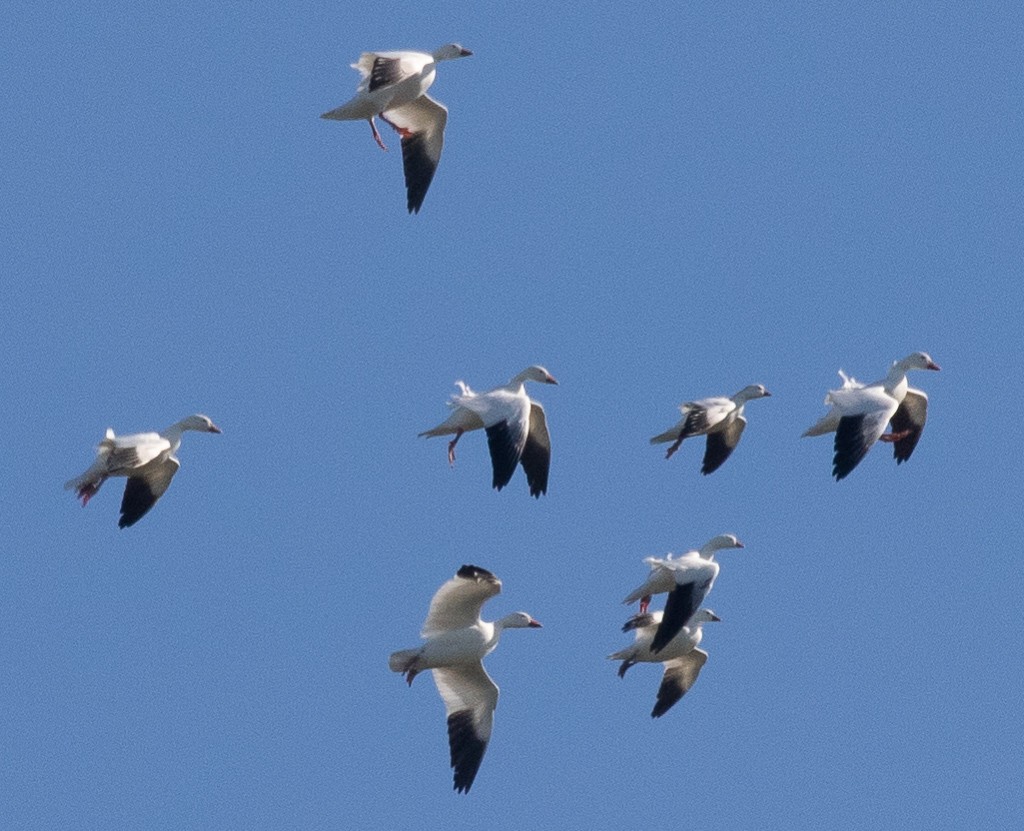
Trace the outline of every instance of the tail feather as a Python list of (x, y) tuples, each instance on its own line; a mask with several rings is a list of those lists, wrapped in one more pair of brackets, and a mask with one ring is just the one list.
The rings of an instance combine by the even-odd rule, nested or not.
[(678, 427), (674, 427), (669, 430), (655, 436), (650, 439), (650, 444), (668, 443), (678, 439), (680, 431)]
[(389, 668), (394, 672), (406, 673), (417, 658), (419, 653), (419, 649), (407, 649), (394, 652), (389, 656)]

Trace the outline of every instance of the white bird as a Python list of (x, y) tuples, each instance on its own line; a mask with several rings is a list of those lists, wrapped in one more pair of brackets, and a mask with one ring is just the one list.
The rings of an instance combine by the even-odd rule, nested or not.
[(523, 370), (504, 385), (483, 393), (475, 393), (462, 381), (455, 382), (461, 392), (450, 398), (448, 405), (453, 411), (447, 420), (435, 427), (418, 434), (427, 437), (456, 434), (448, 446), (448, 464), (454, 464), (456, 444), (465, 432), (483, 428), (486, 432), (493, 470), (492, 486), (499, 491), (510, 481), (517, 465), (522, 464), (531, 495), (537, 498), (546, 492), (550, 465), (551, 445), (543, 406), (528, 397), (524, 385), (526, 381), (554, 384), (558, 383), (544, 367), (533, 365)]
[(700, 550), (690, 551), (674, 559), (671, 554), (664, 558), (647, 557), (643, 560), (652, 568), (646, 581), (627, 595), (623, 602), (627, 604), (640, 599), (640, 614), (646, 613), (652, 594), (669, 593), (663, 616), (651, 643), (651, 651), (656, 654), (665, 648), (693, 616), (709, 593), (720, 570), (719, 564), (713, 558), (717, 551), (733, 548), (744, 548), (743, 544), (731, 533), (713, 537)]
[(677, 451), (684, 439), (695, 436), (706, 435), (706, 447), (701, 471), (705, 476), (718, 469), (732, 453), (739, 441), (747, 422), (743, 415), (744, 406), (747, 401), (772, 395), (763, 385), (756, 384), (747, 386), (731, 397), (713, 397), (681, 404), (679, 408), (683, 415), (682, 419), (670, 429), (650, 439), (651, 444), (673, 442), (666, 452), (666, 460)]
[[(833, 467), (833, 475), (837, 481), (846, 477), (861, 461), (875, 442), (880, 440), (892, 443), (897, 465), (909, 459), (921, 436), (926, 422), (928, 401), (926, 393), (908, 386), (906, 374), (910, 369), (924, 369), (937, 371), (941, 368), (925, 352), (915, 352), (893, 364), (885, 378), (867, 385), (862, 384), (840, 372), (843, 383), (842, 388), (828, 392), (824, 402), (832, 407), (825, 416), (803, 433), (804, 437), (835, 432)], [(892, 425), (891, 433), (883, 434), (888, 423)]]
[(712, 610), (701, 608), (658, 654), (651, 652), (651, 644), (664, 614), (660, 611), (635, 615), (623, 627), (624, 632), (635, 631), (635, 641), (631, 646), (609, 655), (609, 659), (623, 661), (618, 671), (619, 678), (623, 678), (630, 667), (639, 662), (664, 663), (664, 670), (662, 680), (651, 715), (654, 719), (662, 716), (692, 687), (708, 657), (706, 652), (698, 648), (703, 636), (702, 625), (707, 622), (716, 622), (721, 620)]
[(400, 133), (409, 212), (418, 214), (439, 162), (443, 147), (447, 109), (425, 93), (435, 80), (437, 62), (469, 56), (473, 53), (454, 43), (441, 47), (432, 53), (409, 51), (364, 52), (353, 66), (362, 76), (356, 96), (345, 104), (322, 114), (321, 118), (333, 120), (368, 120), (375, 140), (382, 150), (386, 149), (373, 119), (378, 115)]
[(118, 436), (109, 428), (97, 448), (97, 458), (83, 474), (66, 482), (63, 488), (75, 490), (84, 507), (109, 477), (126, 476), (127, 480), (120, 510), (119, 528), (131, 526), (144, 516), (167, 489), (181, 462), (174, 455), (180, 446), (182, 433), (187, 430), (220, 434), (221, 430), (205, 415), (195, 414), (175, 423), (159, 433), (152, 432)]
[(409, 685), (420, 671), (431, 669), (439, 692), (445, 704), (455, 791), (469, 792), (479, 768), (491, 734), (499, 690), (482, 666), (482, 659), (496, 648), (502, 631), (511, 628), (540, 628), (541, 624), (524, 612), (515, 612), (492, 623), (479, 618), (483, 603), (500, 592), (502, 582), (486, 569), (464, 564), (454, 577), (443, 584), (433, 597), (421, 634), (426, 642), (418, 648), (396, 651), (389, 658), (390, 670), (404, 674)]

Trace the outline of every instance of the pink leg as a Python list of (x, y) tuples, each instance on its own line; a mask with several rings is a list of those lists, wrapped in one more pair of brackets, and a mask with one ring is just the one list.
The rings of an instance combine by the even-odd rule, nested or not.
[(895, 432), (881, 435), (878, 440), (885, 442), (894, 443), (900, 441), (905, 438), (910, 434), (911, 430), (906, 430), (899, 432)]
[(652, 595), (646, 595), (640, 599), (639, 612), (641, 614), (646, 614), (650, 603), (652, 598)]
[(377, 144), (383, 151), (387, 151), (387, 148), (383, 142), (379, 132), (375, 124), (373, 116), (367, 120), (370, 124), (374, 138)]
[(87, 506), (90, 500), (98, 491), (105, 480), (104, 477), (100, 479), (86, 484), (80, 487), (78, 491), (78, 497), (81, 499), (83, 507)]
[(464, 431), (464, 430), (458, 428), (455, 438), (448, 444), (448, 459), (450, 466), (454, 466), (455, 456), (455, 447)]

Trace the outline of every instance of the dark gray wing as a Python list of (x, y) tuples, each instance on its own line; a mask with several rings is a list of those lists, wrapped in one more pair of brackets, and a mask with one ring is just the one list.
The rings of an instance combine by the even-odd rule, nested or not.
[(128, 478), (120, 509), (119, 527), (124, 528), (133, 525), (147, 513), (167, 489), (174, 475), (180, 466), (179, 462), (172, 456), (158, 463), (152, 463), (141, 468), (138, 474)]
[(651, 644), (651, 652), (657, 654), (678, 634), (697, 610), (705, 595), (695, 581), (691, 581), (677, 586), (668, 595), (662, 620), (659, 625)]
[(698, 647), (682, 657), (665, 663), (665, 670), (661, 684), (658, 691), (656, 702), (651, 714), (653, 718), (658, 718), (666, 713), (695, 683), (701, 669), (709, 655)]
[(454, 770), (454, 789), (459, 792), (469, 792), (479, 769), (493, 729), (493, 714), (500, 692), (480, 664), (438, 668), (433, 669), (434, 680), (446, 707), (451, 766)]
[(700, 434), (707, 430), (709, 426), (707, 409), (702, 406), (692, 403), (684, 406), (686, 406), (685, 417), (682, 429), (679, 434), (679, 438), (684, 439), (691, 436)]
[(368, 91), (373, 91), (380, 88), (396, 84), (403, 79), (404, 75), (401, 65), (402, 58), (389, 58), (377, 56), (374, 60), (370, 71)]
[(906, 396), (890, 420), (893, 432), (898, 433), (907, 432), (906, 436), (893, 443), (894, 457), (899, 464), (909, 459), (921, 437), (926, 422), (928, 401), (927, 397), (923, 392), (913, 389), (908, 389)]
[(544, 411), (541, 405), (531, 401), (530, 421), (529, 428), (520, 461), (527, 478), (530, 494), (536, 498), (545, 493), (547, 488), (551, 455), (551, 445)]
[(443, 148), (447, 111), (445, 107), (424, 94), (411, 103), (385, 111), (380, 116), (401, 135), (404, 174), (407, 191), (407, 205), (409, 213), (418, 213), (437, 169)]
[(706, 449), (701, 470), (702, 474), (706, 475), (718, 469), (728, 458), (736, 447), (747, 423), (744, 417), (740, 416), (731, 421), (723, 430), (707, 433)]
[(643, 628), (651, 625), (655, 623), (654, 614), (648, 613), (637, 614), (630, 618), (622, 627), (622, 632), (628, 632), (639, 628)]
[(510, 425), (507, 419), (486, 428), (487, 436), (493, 471), (492, 487), (500, 491), (510, 480), (520, 460), (527, 438), (525, 425)]
[(865, 414), (845, 416), (840, 418), (834, 442), (833, 475), (837, 481), (846, 477), (860, 462), (882, 433), (889, 418), (889, 411), (879, 410)]
[(447, 719), (450, 750), (450, 762), (454, 772), (454, 788), (457, 792), (468, 793), (481, 764), (488, 743), (481, 739), (475, 728), (473, 711), (463, 710), (451, 714)]

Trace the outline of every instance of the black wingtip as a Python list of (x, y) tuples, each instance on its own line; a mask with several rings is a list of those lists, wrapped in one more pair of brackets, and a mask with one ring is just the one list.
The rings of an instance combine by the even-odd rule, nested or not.
[(451, 757), (451, 766), (454, 770), (453, 783), (454, 790), (460, 793), (469, 793), (482, 761), (487, 744), (478, 737), (474, 728), (471, 711), (456, 711), (447, 718)]
[(495, 579), (495, 575), (489, 571), (480, 567), (468, 564), (464, 564), (458, 570), (456, 576), (460, 578), (471, 579), (488, 578)]

